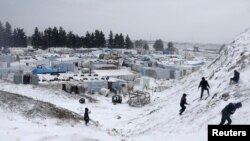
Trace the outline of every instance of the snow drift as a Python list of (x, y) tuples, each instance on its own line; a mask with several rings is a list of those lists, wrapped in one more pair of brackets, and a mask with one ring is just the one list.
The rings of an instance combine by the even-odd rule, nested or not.
[(63, 108), (57, 107), (53, 104), (46, 102), (44, 102), (37, 100), (24, 96), (11, 93), (2, 91), (0, 91), (0, 108), (1, 108), (7, 111), (18, 113), (28, 118), (40, 118), (42, 119), (53, 118), (62, 122), (67, 123), (79, 123), (80, 121), (84, 121), (82, 116), (78, 114)]

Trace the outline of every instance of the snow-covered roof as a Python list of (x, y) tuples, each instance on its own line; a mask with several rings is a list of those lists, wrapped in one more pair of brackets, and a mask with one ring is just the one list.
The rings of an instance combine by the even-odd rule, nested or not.
[(79, 58), (77, 57), (67, 57), (63, 58), (58, 58), (55, 60), (62, 61), (72, 61), (79, 60)]
[(205, 62), (201, 61), (186, 61), (185, 64), (190, 65), (196, 65), (203, 64)]
[(133, 75), (133, 73), (127, 69), (116, 69), (114, 70), (94, 70), (94, 72), (100, 76), (118, 76), (129, 75)]

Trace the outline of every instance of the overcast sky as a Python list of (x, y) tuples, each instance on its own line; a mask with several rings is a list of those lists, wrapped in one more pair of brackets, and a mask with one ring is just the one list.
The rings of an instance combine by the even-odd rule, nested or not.
[(13, 27), (17, 27), (24, 28), (27, 34), (32, 35), (35, 26), (42, 30), (49, 26), (62, 26), (68, 31), (70, 30), (77, 34), (84, 35), (87, 30), (91, 32), (97, 29), (102, 30), (107, 35), (111, 29), (114, 33), (120, 33), (129, 34), (133, 40), (138, 39), (154, 40), (159, 38), (166, 41), (196, 42), (205, 43), (223, 43), (228, 41), (245, 29), (250, 27), (250, 0), (0, 0), (0, 21), (2, 22), (9, 21)]

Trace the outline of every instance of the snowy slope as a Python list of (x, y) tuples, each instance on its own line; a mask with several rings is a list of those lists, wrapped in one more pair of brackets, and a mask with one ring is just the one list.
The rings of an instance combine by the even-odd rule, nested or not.
[(83, 124), (78, 124), (73, 126), (68, 124), (55, 124), (55, 122), (51, 120), (31, 120), (24, 117), (18, 114), (13, 113), (4, 111), (1, 108), (0, 112), (1, 116), (0, 117), (1, 124), (0, 129), (0, 140), (3, 141), (91, 141), (114, 140), (118, 140), (118, 138), (116, 137), (111, 136), (106, 133), (95, 127), (87, 127)]
[[(6, 112), (3, 107), (0, 107), (1, 116), (0, 119), (1, 124), (0, 131), (0, 140), (26, 140), (30, 141), (39, 140), (63, 141), (74, 140), (88, 140), (113, 141), (125, 139), (127, 141), (149, 141), (153, 140), (162, 141), (183, 141), (184, 139), (188, 141), (207, 141), (207, 124), (219, 124), (221, 116), (220, 110), (230, 102), (235, 102), (242, 101), (243, 107), (232, 116), (233, 124), (249, 124), (250, 110), (249, 112), (250, 100), (250, 76), (249, 78), (250, 70), (249, 64), (250, 60), (250, 30), (247, 30), (238, 36), (222, 50), (218, 58), (209, 65), (179, 81), (172, 83), (172, 87), (162, 92), (152, 94), (152, 102), (144, 107), (140, 108), (129, 107), (124, 99), (121, 105), (112, 105), (110, 97), (105, 97), (98, 95), (90, 96), (98, 100), (96, 103), (87, 102), (85, 105), (78, 102), (80, 96), (74, 95), (70, 95), (60, 90), (49, 89), (42, 87), (36, 87), (29, 85), (16, 85), (11, 83), (0, 81), (0, 90), (15, 93), (38, 100), (50, 103), (77, 113), (83, 116), (84, 108), (87, 107), (91, 110), (90, 118), (95, 121), (99, 121), (99, 126), (91, 125), (87, 127), (82, 123), (72, 126), (68, 124), (64, 124), (56, 125), (53, 118), (42, 121), (35, 119), (31, 120), (19, 114), (8, 111)], [(198, 91), (198, 85), (202, 76), (206, 77), (211, 86), (210, 95), (206, 100), (199, 101), (200, 91)], [(180, 99), (183, 93), (188, 93), (187, 102), (190, 103), (183, 115), (179, 116), (179, 105)], [(241, 74), (239, 85), (229, 85), (229, 80), (233, 75), (234, 69), (238, 69)], [(224, 93), (228, 93), (230, 97), (227, 99), (221, 97)], [(204, 98), (208, 97), (205, 92)]]
[[(208, 66), (203, 68), (197, 72), (184, 79), (173, 88), (162, 93), (154, 104), (152, 103), (157, 108), (137, 118), (134, 122), (138, 125), (134, 130), (130, 136), (134, 136), (134, 140), (172, 140), (170, 141), (179, 140), (190, 140), (205, 141), (207, 137), (207, 124), (219, 124), (221, 116), (220, 111), (230, 102), (235, 102), (242, 101), (244, 106), (240, 109), (232, 116), (233, 124), (250, 124), (250, 113), (249, 109), (250, 103), (250, 76), (249, 78), (250, 70), (249, 64), (250, 62), (250, 30), (246, 30), (245, 32), (238, 36), (228, 45), (224, 48), (217, 59)], [(200, 80), (203, 76), (207, 78), (211, 86), (210, 95), (206, 100), (199, 101), (200, 91), (197, 90)], [(180, 107), (179, 105), (180, 99), (183, 93), (188, 93), (187, 100), (191, 105), (187, 107), (184, 115), (180, 117), (178, 114)], [(238, 86), (236, 85), (229, 85), (229, 80), (233, 75), (234, 69), (238, 69), (241, 74), (241, 78)], [(228, 100), (223, 100), (221, 96), (227, 92), (230, 96)], [(205, 92), (204, 97), (207, 97)], [(157, 111), (151, 114), (149, 114), (154, 111)]]
[[(5, 87), (0, 87), (0, 90), (6, 91), (33, 98), (34, 99), (46, 102), (55, 104), (56, 106), (64, 108), (77, 113), (83, 116), (84, 112), (84, 108), (87, 107), (91, 110), (90, 118), (95, 121), (99, 121), (99, 126), (96, 127), (91, 121), (91, 126), (87, 127), (82, 123), (74, 126), (74, 128), (69, 128), (68, 136), (73, 138), (63, 138), (65, 132), (56, 132), (52, 130), (55, 128), (61, 130), (67, 130), (68, 123), (66, 123), (59, 126), (53, 124), (53, 120), (48, 119), (49, 124), (45, 127), (39, 124), (32, 124), (27, 126), (33, 126), (41, 128), (41, 130), (37, 129), (34, 129), (35, 132), (44, 132), (44, 130), (51, 130), (54, 132), (45, 132), (42, 136), (36, 135), (37, 140), (42, 140), (47, 137), (51, 140), (56, 141), (58, 140), (63, 141), (73, 140), (75, 141), (74, 136), (79, 136), (79, 140), (87, 139), (92, 140), (120, 140), (126, 138), (125, 133), (121, 130), (126, 128), (126, 126), (130, 119), (136, 117), (144, 111), (137, 111), (140, 110), (130, 108), (127, 103), (123, 102), (123, 104), (119, 105), (113, 105), (110, 97), (106, 97), (99, 95), (95, 95), (89, 96), (98, 100), (95, 104), (88, 101), (86, 104), (80, 104), (78, 101), (81, 97), (77, 95), (73, 95), (66, 93), (61, 90), (49, 89), (42, 87), (38, 87), (30, 85), (18, 85), (2, 81), (0, 81), (0, 84)], [(7, 128), (15, 128), (14, 123), (23, 123), (26, 118), (22, 119), (18, 118), (15, 120), (9, 120), (9, 121)], [(14, 137), (19, 138), (20, 134), (18, 135), (8, 131), (7, 133)], [(33, 128), (25, 130), (19, 130), (25, 134), (26, 131), (33, 133)], [(26, 128), (25, 125), (27, 124), (22, 124), (17, 128)], [(0, 140), (2, 139), (6, 140), (5, 136), (0, 136)], [(0, 127), (0, 130), (3, 130), (7, 127)], [(4, 121), (8, 121), (5, 117)], [(15, 113), (11, 115), (16, 115)], [(42, 120), (38, 122), (43, 122)], [(0, 105), (0, 109), (2, 108)], [(49, 137), (53, 136), (53, 138)], [(26, 137), (24, 140), (26, 141)], [(9, 118), (13, 117), (6, 117)]]
[[(115, 138), (102, 131), (101, 129), (95, 126), (88, 127), (87, 128), (83, 122), (83, 117), (77, 114), (66, 109), (61, 108), (47, 102), (38, 101), (28, 97), (11, 93), (0, 91), (0, 111), (1, 115), (0, 118), (1, 124), (0, 131), (0, 141), (7, 141), (17, 140), (32, 141), (37, 140), (41, 141), (54, 140), (70, 141), (68, 140), (80, 141), (84, 140), (91, 141), (97, 141), (105, 139), (110, 140), (114, 140)], [(98, 134), (88, 134), (90, 132)]]

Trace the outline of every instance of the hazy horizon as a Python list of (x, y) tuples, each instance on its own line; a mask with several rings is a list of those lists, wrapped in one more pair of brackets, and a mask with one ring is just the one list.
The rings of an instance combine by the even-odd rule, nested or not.
[(17, 27), (24, 28), (27, 35), (31, 35), (37, 26), (41, 31), (48, 27), (61, 26), (68, 31), (72, 31), (77, 34), (81, 35), (85, 35), (86, 31), (92, 32), (96, 29), (101, 30), (105, 33), (107, 39), (110, 29), (115, 33), (129, 34), (132, 40), (142, 39), (149, 40), (161, 39), (165, 41), (182, 42), (209, 43), (217, 43), (221, 44), (227, 42), (250, 26), (250, 1), (246, 0), (191, 0), (187, 1), (183, 0), (101, 0), (27, 0), (0, 0), (0, 21), (5, 22), (7, 21), (11, 23), (12, 27)]

